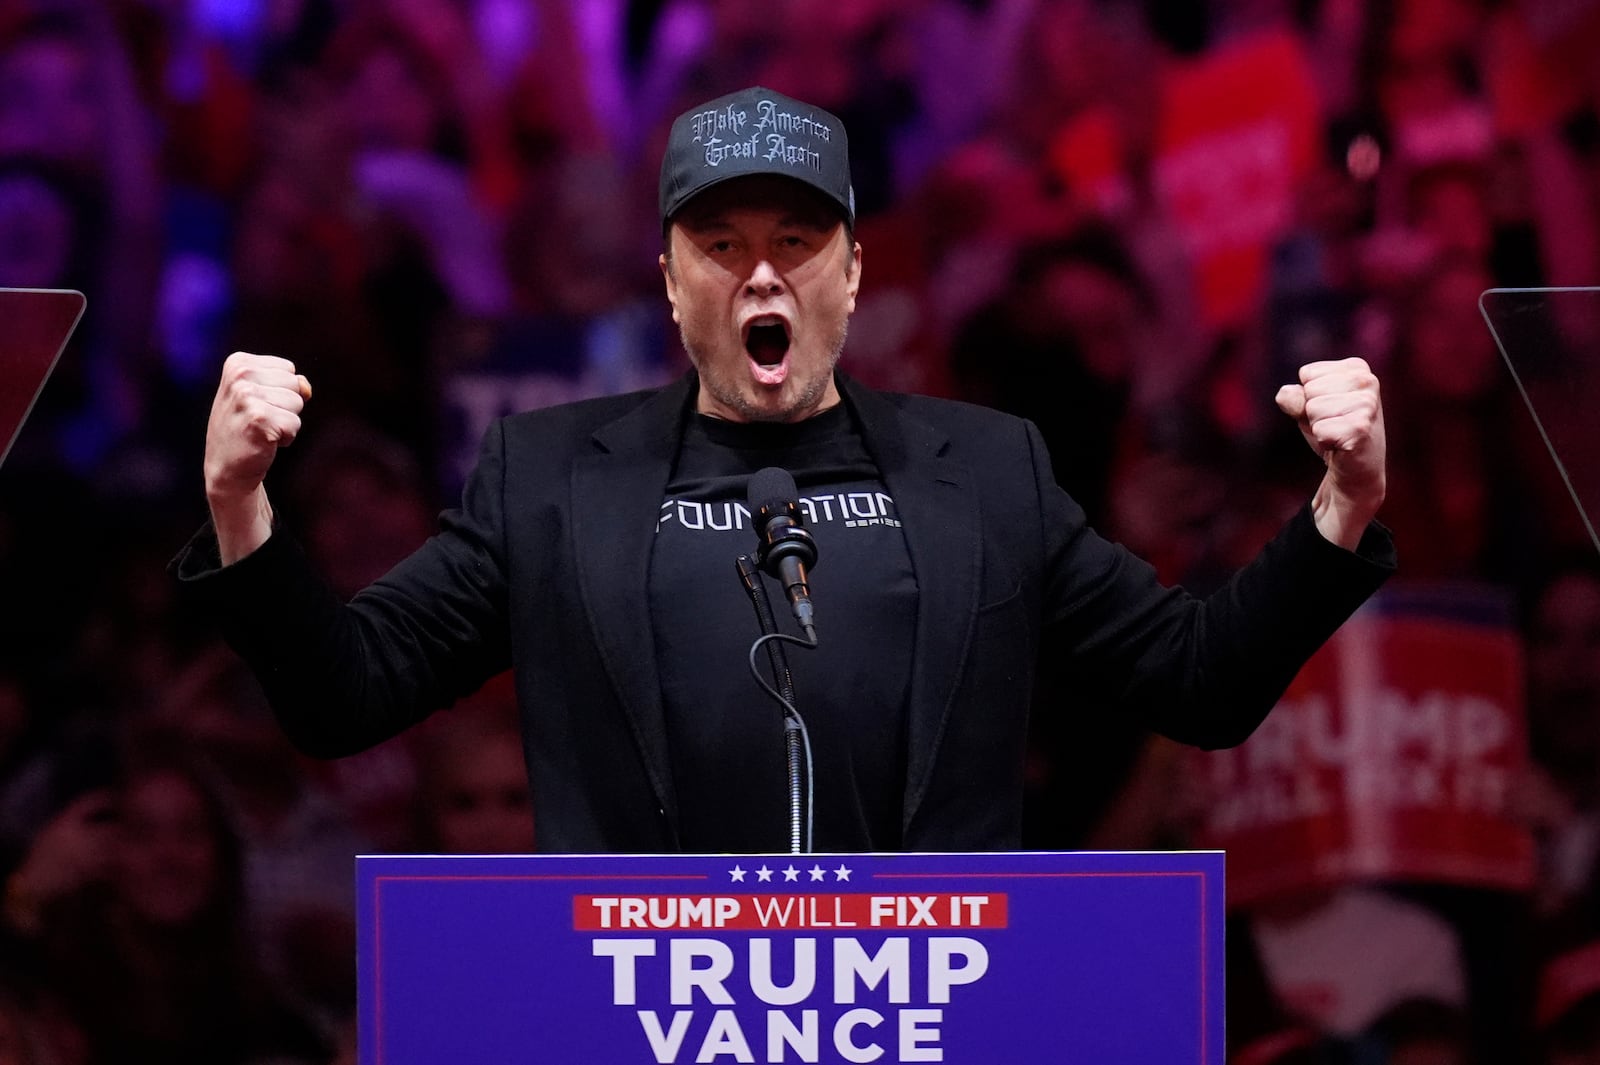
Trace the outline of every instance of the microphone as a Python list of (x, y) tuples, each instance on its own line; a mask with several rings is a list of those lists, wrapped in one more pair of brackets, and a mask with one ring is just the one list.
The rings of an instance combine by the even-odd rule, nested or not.
[(791, 475), (779, 467), (767, 467), (755, 473), (748, 483), (748, 505), (758, 539), (756, 561), (762, 571), (782, 583), (799, 627), (813, 644), (817, 642), (807, 571), (817, 563), (817, 548), (813, 537), (803, 526), (798, 503), (798, 490)]

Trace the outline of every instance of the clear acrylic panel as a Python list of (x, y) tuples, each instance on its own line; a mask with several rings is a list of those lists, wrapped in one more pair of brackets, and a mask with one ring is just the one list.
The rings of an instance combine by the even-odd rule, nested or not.
[(70, 290), (0, 289), (0, 462), (4, 458), (83, 313), (86, 301), (82, 293)]
[(1504, 288), (1487, 290), (1479, 297), (1480, 310), (1582, 521), (1592, 545), (1600, 552), (1594, 517), (1600, 513), (1600, 287), (1575, 288)]

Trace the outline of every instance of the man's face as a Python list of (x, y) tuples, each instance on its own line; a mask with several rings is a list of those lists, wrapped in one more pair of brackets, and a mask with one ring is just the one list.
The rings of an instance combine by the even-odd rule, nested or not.
[(806, 187), (783, 177), (746, 177), (727, 182), (698, 195), (673, 220), (669, 235), (671, 255), (660, 258), (668, 295), (686, 352), (701, 376), (697, 410), (732, 421), (795, 422), (835, 405), (840, 399), (831, 373), (841, 353), (860, 278), (860, 246), (851, 242), (837, 213)]

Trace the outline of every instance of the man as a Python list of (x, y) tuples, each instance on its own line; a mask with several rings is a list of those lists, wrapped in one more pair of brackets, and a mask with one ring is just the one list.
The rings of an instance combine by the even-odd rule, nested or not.
[(518, 414), (491, 427), (460, 508), (443, 516), (440, 534), (345, 606), (317, 581), (275, 521), (262, 481), (278, 448), (293, 440), (310, 387), (288, 361), (236, 353), (227, 362), (209, 425), (205, 470), (215, 538), (203, 533), (177, 561), (178, 572), (215, 608), (229, 638), (256, 669), (291, 737), (310, 753), (334, 757), (381, 741), (513, 666), (541, 848), (552, 852), (784, 850), (783, 758), (779, 719), (744, 672), (755, 625), (730, 563), (755, 542), (742, 502), (751, 473), (772, 465), (793, 471), (822, 557), (814, 583), (820, 646), (794, 656), (795, 687), (814, 743), (817, 850), (996, 849), (1018, 844), (1024, 742), (1037, 658), (1049, 653), (1070, 664), (1075, 683), (1178, 739), (1207, 746), (1240, 742), (1259, 721), (1304, 660), (1393, 568), (1387, 536), (1369, 524), (1384, 494), (1383, 433), (1376, 381), (1359, 360), (1310, 367), (1278, 397), (1328, 463), (1314, 502), (1224, 591), (1204, 602), (1158, 585), (1150, 568), (1086, 529), (1081, 510), (1056, 486), (1039, 435), (1027, 422), (965, 404), (868, 392), (835, 372), (861, 277), (844, 128), (832, 114), (775, 93), (749, 88), (682, 115), (671, 130), (660, 186), (665, 291), (696, 371), (666, 389)]

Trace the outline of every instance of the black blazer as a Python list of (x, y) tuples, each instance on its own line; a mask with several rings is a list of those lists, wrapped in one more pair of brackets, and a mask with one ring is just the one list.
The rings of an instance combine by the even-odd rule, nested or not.
[[(218, 615), (228, 638), (256, 669), (290, 738), (306, 752), (328, 758), (364, 749), (449, 704), (507, 666), (514, 667), (541, 850), (566, 853), (675, 852), (677, 815), (646, 593), (652, 536), (696, 383), (692, 374), (664, 389), (512, 415), (491, 427), (460, 507), (442, 516), (440, 533), (346, 607), (334, 601), (286, 536), (277, 533), (256, 553), (226, 569), (217, 568), (214, 540), (198, 536), (175, 563), (180, 576)], [(1149, 566), (1088, 530), (1081, 509), (1056, 486), (1040, 436), (1028, 422), (968, 404), (871, 392), (840, 376), (841, 389), (901, 516), (919, 597), (911, 680), (902, 845), (908, 850), (993, 849), (1018, 845), (1026, 723), (1040, 654), (1059, 655), (1074, 683), (1049, 711), (1070, 714), (1079, 692), (1111, 701), (1176, 739), (1208, 747), (1238, 743), (1260, 722), (1306, 657), (1378, 586), (1393, 566), (1388, 535), (1375, 525), (1356, 554), (1325, 542), (1303, 510), (1226, 589), (1203, 601), (1161, 586)]]

